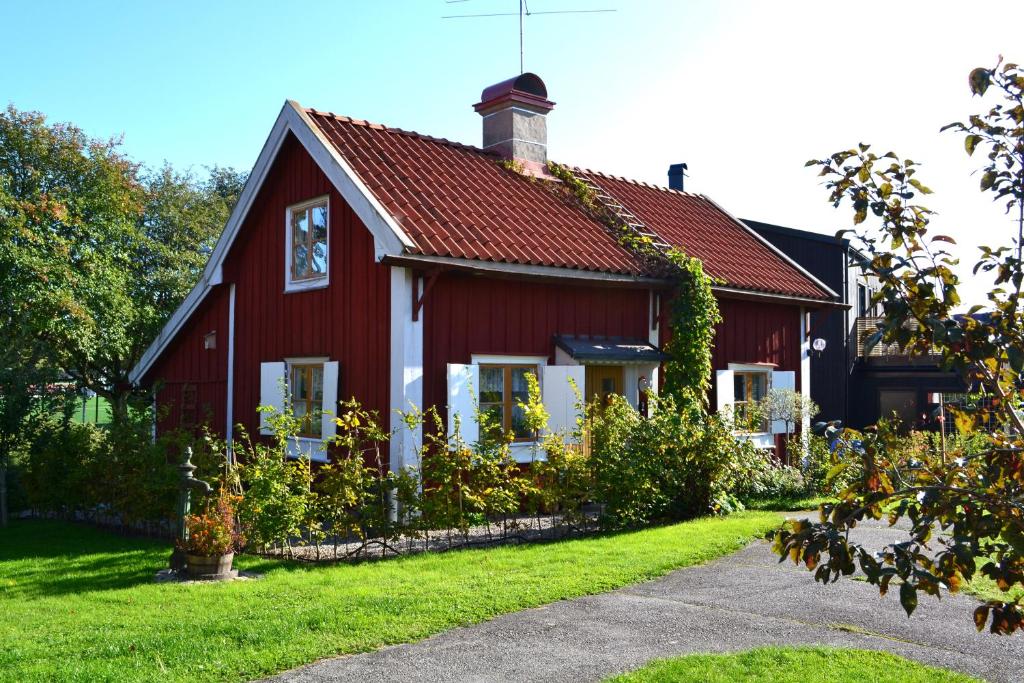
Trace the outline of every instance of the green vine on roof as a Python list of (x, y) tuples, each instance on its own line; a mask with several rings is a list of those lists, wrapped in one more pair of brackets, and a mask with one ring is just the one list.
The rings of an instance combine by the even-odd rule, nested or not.
[(601, 202), (590, 187), (581, 181), (568, 167), (548, 161), (548, 169), (564, 186), (584, 211), (605, 225), (621, 245), (642, 259), (655, 272), (673, 282), (669, 314), (670, 338), (664, 350), (672, 357), (665, 365), (664, 393), (672, 397), (677, 406), (706, 411), (712, 368), (712, 352), (715, 326), (722, 320), (712, 289), (713, 279), (705, 272), (701, 261), (676, 248), (659, 249), (651, 238), (640, 235)]

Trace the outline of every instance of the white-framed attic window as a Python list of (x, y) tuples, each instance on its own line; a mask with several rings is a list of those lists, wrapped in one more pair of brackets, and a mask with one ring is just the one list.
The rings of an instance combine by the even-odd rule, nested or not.
[[(289, 440), (288, 448), (290, 457), (307, 457), (316, 462), (326, 462), (328, 457), (323, 445), (336, 435), (336, 425), (334, 418), (337, 412), (339, 384), (339, 363), (324, 357), (304, 357), (261, 363), (260, 385), (261, 389), (260, 405), (273, 408), (277, 413), (282, 413), (290, 400), (293, 415), (303, 421), (299, 435)], [(272, 413), (260, 412), (260, 434), (272, 436), (271, 419)]]
[(329, 197), (325, 195), (297, 204), (291, 205), (286, 209), (285, 230), (285, 292), (293, 292), (326, 287), (329, 283), (330, 225), (329, 206)]

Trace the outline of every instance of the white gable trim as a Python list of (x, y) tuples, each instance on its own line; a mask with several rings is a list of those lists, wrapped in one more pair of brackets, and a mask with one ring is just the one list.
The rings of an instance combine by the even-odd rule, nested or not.
[(299, 103), (289, 99), (283, 107), (266, 141), (198, 283), (192, 289), (132, 370), (128, 378), (134, 383), (138, 383), (205, 298), (212, 287), (223, 282), (223, 263), (288, 133), (293, 133), (374, 237), (375, 257), (379, 261), (388, 255), (399, 255), (407, 248), (416, 248), (415, 243), (406, 235), (322, 133)]
[(405, 248), (414, 249), (418, 246), (407, 236), (394, 219), (374, 196), (298, 102), (289, 99), (284, 108), (293, 117), (292, 130), (345, 200), (374, 236), (376, 260), (380, 261), (384, 256), (401, 254)]

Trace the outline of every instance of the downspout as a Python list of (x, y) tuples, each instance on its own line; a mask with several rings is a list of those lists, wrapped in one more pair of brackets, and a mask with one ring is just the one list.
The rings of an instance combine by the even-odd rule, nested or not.
[[(843, 333), (845, 388), (843, 398), (843, 426), (847, 427), (849, 423), (850, 395), (852, 372), (850, 337), (850, 309), (846, 308), (843, 313), (844, 320)], [(849, 297), (849, 245), (843, 251), (843, 278), (842, 303), (848, 303)]]
[(235, 343), (235, 304), (236, 284), (231, 282), (229, 290), (228, 335), (226, 392), (226, 420), (225, 437), (227, 462), (232, 466), (235, 462), (233, 452), (233, 421), (234, 371)]
[[(808, 312), (803, 306), (799, 308), (800, 321), (800, 394), (809, 401), (811, 394), (811, 368), (810, 343), (808, 325)], [(801, 454), (803, 461), (809, 456), (810, 416), (803, 412), (801, 419)]]

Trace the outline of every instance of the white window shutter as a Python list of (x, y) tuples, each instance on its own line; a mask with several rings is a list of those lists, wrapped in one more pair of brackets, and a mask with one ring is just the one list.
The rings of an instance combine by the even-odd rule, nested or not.
[(447, 428), (449, 438), (454, 434), (455, 417), (459, 416), (461, 437), (465, 443), (476, 443), (479, 439), (479, 426), (476, 419), (477, 394), (480, 385), (478, 365), (458, 364), (448, 364), (448, 399)]
[(562, 432), (570, 434), (577, 429), (577, 392), (583, 393), (585, 378), (585, 367), (581, 365), (542, 366), (542, 402), (549, 415), (548, 428), (549, 432)]
[[(284, 412), (285, 400), (286, 363), (282, 362), (265, 362), (260, 365), (260, 406), (272, 407), (279, 413)], [(269, 424), (270, 413), (260, 411), (260, 433), (266, 435), (274, 433)]]
[(322, 407), (324, 411), (328, 411), (329, 415), (323, 415), (321, 437), (325, 440), (333, 438), (336, 434), (337, 425), (335, 421), (338, 411), (339, 362), (335, 361), (324, 362), (323, 371), (323, 396)]
[(731, 370), (716, 370), (716, 412), (722, 413), (732, 406), (735, 401), (734, 372)]
[[(795, 390), (795, 371), (772, 371), (771, 384), (770, 389), (782, 389)], [(786, 424), (784, 420), (773, 420), (771, 426), (771, 434), (781, 434), (786, 433)], [(797, 425), (790, 425), (794, 427)]]

